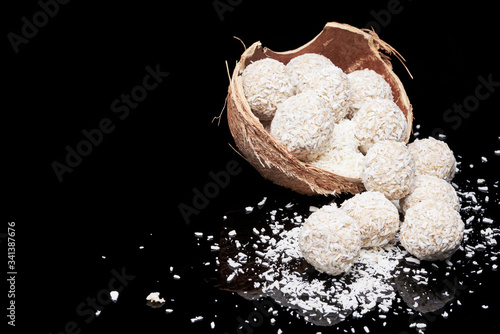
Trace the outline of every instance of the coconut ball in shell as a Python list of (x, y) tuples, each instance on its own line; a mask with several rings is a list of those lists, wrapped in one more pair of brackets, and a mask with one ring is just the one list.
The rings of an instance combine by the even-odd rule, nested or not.
[(405, 212), (414, 205), (425, 200), (441, 201), (451, 206), (454, 210), (459, 211), (460, 209), (460, 202), (456, 192), (452, 185), (443, 179), (434, 176), (426, 175), (416, 175), (415, 179), (414, 188), (410, 194), (400, 200), (400, 207), (403, 212)]
[(406, 196), (413, 190), (415, 174), (415, 164), (411, 155), (403, 142), (398, 142), (391, 140), (385, 140), (377, 142), (373, 145), (365, 156), (364, 167), (361, 177), (363, 184), (368, 191), (378, 191), (385, 195), (390, 200), (398, 200)]
[(355, 124), (355, 135), (361, 144), (359, 148), (362, 153), (366, 153), (375, 143), (381, 140), (385, 140), (404, 141), (408, 131), (406, 118), (400, 108), (392, 101), (388, 99), (375, 98), (368, 101), (359, 109), (352, 119)]
[(331, 146), (332, 148), (341, 149), (347, 148), (359, 153), (359, 140), (355, 136), (354, 129), (356, 124), (351, 120), (347, 119), (343, 119), (335, 125), (332, 135), (332, 139)]
[(385, 80), (383, 76), (372, 70), (368, 69), (357, 70), (347, 74), (351, 88), (351, 105), (349, 113), (349, 117), (352, 117), (361, 107), (365, 103), (369, 100), (375, 98), (379, 98), (393, 100), (393, 95), (391, 87)]
[(254, 62), (248, 65), (244, 70), (242, 74), (242, 81), (244, 93), (252, 111), (255, 115), (261, 121), (271, 120), (273, 118), (278, 106), (282, 103), (289, 97), (295, 94), (295, 87), (289, 72), (284, 64), (276, 60), (270, 58), (266, 58)]
[(306, 219), (299, 232), (299, 246), (305, 260), (317, 269), (318, 271), (332, 275), (338, 275), (348, 272), (356, 259), (358, 258), (361, 246), (361, 240), (359, 228), (356, 220), (350, 217), (333, 203), (322, 207), (318, 210), (314, 212)]
[(314, 92), (323, 98), (334, 117), (335, 122), (338, 122), (343, 119), (347, 115), (350, 104), (350, 99), (351, 95), (349, 82), (346, 74), (338, 67), (333, 65), (315, 68), (305, 73), (297, 85), (297, 91), (298, 93), (310, 91)]
[(404, 222), (401, 227), (400, 232), (400, 242), (407, 251), (419, 259), (432, 261), (439, 260), (443, 260), (449, 258), (459, 247), (464, 235), (464, 223), (461, 218), (459, 213), (449, 205), (441, 201), (429, 200), (425, 200), (414, 205), (409, 208), (406, 213)]
[(313, 53), (307, 53), (296, 57), (292, 59), (288, 62), (286, 66), (290, 74), (295, 85), (299, 82), (304, 74), (314, 69), (322, 68), (322, 67), (334, 65), (330, 59), (322, 55)]
[(455, 174), (456, 166), (456, 160), (452, 151), (446, 143), (431, 137), (423, 139), (418, 139), (408, 145), (408, 148), (415, 161), (417, 174), (423, 174), (435, 176), (444, 179), (449, 182), (452, 180)]
[(313, 92), (310, 91), (292, 96), (280, 105), (271, 123), (270, 132), (273, 137), (286, 146), (289, 151), (300, 160), (307, 162), (314, 160), (329, 149), (331, 138), (330, 139), (334, 126), (334, 120), (333, 116), (326, 106), (323, 99)]
[(365, 158), (363, 154), (349, 147), (345, 147), (343, 148), (333, 148), (319, 156), (317, 160), (310, 162), (314, 166), (324, 169), (343, 176), (359, 179), (361, 176), (363, 170), (364, 158)]
[(344, 202), (341, 207), (349, 216), (357, 220), (361, 235), (361, 248), (372, 247), (380, 247), (385, 245), (394, 238), (399, 228), (399, 213), (396, 207), (380, 192), (367, 191), (362, 193), (358, 194)]

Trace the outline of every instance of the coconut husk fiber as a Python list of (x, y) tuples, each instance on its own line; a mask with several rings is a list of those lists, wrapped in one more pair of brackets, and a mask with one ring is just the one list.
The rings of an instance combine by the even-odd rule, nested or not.
[(326, 24), (323, 30), (314, 39), (297, 49), (283, 52), (275, 52), (265, 47), (258, 41), (245, 50), (235, 67), (231, 79), (228, 91), (227, 106), (227, 116), (231, 133), (239, 150), (246, 160), (265, 178), (279, 185), (290, 189), (300, 194), (313, 195), (328, 195), (334, 193), (350, 193), (355, 194), (365, 190), (360, 179), (347, 177), (310, 165), (299, 160), (290, 153), (285, 147), (271, 136), (251, 110), (244, 93), (241, 76), (246, 66), (255, 61), (269, 57), (287, 64), (292, 58), (307, 53), (317, 53), (325, 56), (346, 73), (366, 68), (371, 69), (384, 77), (391, 87), (395, 101), (406, 117), (408, 126), (407, 143), (411, 132), (413, 117), (411, 105), (402, 83), (398, 77), (393, 71), (389, 55), (396, 55), (401, 61), (401, 56), (392, 47), (382, 40), (372, 31), (362, 30), (346, 24), (331, 22)]

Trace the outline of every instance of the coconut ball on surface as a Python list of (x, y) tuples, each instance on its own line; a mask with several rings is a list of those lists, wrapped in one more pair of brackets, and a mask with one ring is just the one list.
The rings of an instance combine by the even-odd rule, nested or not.
[(300, 160), (308, 162), (314, 160), (320, 155), (328, 150), (331, 136), (334, 126), (333, 116), (325, 105), (324, 100), (312, 92), (306, 92), (292, 96), (280, 105), (271, 123), (270, 133), (273, 137), (286, 146), (289, 151)]
[(443, 260), (449, 258), (459, 247), (464, 235), (464, 224), (461, 219), (460, 214), (449, 205), (441, 201), (425, 200), (414, 205), (407, 210), (404, 223), (402, 224), (399, 238), (402, 245), (407, 251), (419, 259), (432, 261), (437, 260)]
[(269, 58), (256, 61), (248, 65), (243, 72), (242, 77), (242, 82), (245, 95), (252, 111), (259, 120), (271, 120), (276, 112), (278, 106), (295, 93), (295, 88), (290, 75), (285, 65), (279, 61)]
[(456, 160), (453, 153), (449, 147), (445, 142), (430, 137), (423, 139), (418, 139), (408, 145), (408, 148), (415, 161), (417, 174), (423, 174), (435, 176), (439, 178), (442, 178), (449, 182), (452, 180), (455, 174), (456, 166)]
[(351, 88), (351, 105), (349, 115), (351, 118), (361, 107), (361, 106), (369, 100), (375, 98), (379, 98), (393, 100), (393, 95), (391, 87), (385, 80), (383, 76), (372, 70), (366, 69), (350, 72), (352, 73), (347, 74)]
[(324, 56), (319, 54), (311, 53), (307, 53), (296, 57), (290, 60), (286, 66), (291, 76), (295, 85), (299, 82), (303, 75), (313, 69), (334, 65), (331, 60)]
[(380, 192), (367, 191), (362, 193), (358, 194), (344, 202), (341, 207), (349, 216), (357, 220), (361, 235), (361, 247), (380, 247), (385, 245), (394, 238), (399, 228), (399, 213), (396, 207)]
[(416, 175), (414, 187), (413, 191), (407, 196), (400, 200), (400, 206), (403, 212), (405, 212), (414, 205), (425, 200), (441, 201), (451, 206), (454, 210), (459, 211), (460, 209), (460, 202), (456, 192), (452, 185), (443, 179), (434, 176), (426, 175)]
[(366, 189), (370, 191), (378, 191), (385, 195), (390, 200), (398, 200), (406, 196), (413, 190), (415, 174), (415, 164), (411, 155), (403, 142), (398, 142), (391, 140), (384, 140), (376, 143), (369, 150), (365, 157), (364, 167), (361, 178)]
[(332, 275), (337, 275), (348, 272), (356, 259), (358, 258), (361, 246), (360, 232), (356, 220), (350, 217), (342, 210), (334, 204), (324, 206), (310, 215), (303, 224), (299, 233), (299, 247), (306, 261), (316, 268), (318, 271)]
[(323, 154), (316, 160), (311, 162), (312, 165), (332, 172), (336, 174), (348, 177), (360, 179), (363, 170), (364, 160), (365, 158), (363, 154), (351, 148), (350, 147), (337, 149), (333, 148)]
[(346, 116), (350, 105), (350, 85), (346, 74), (338, 67), (334, 65), (331, 65), (313, 69), (305, 73), (297, 85), (297, 93), (312, 91), (316, 93), (324, 99), (328, 108), (334, 116), (336, 122), (338, 122)]
[(381, 140), (385, 140), (404, 141), (407, 135), (408, 127), (406, 118), (401, 110), (392, 100), (377, 98), (368, 101), (359, 109), (352, 119), (355, 124), (355, 136), (360, 142), (360, 151), (365, 153), (377, 142)]

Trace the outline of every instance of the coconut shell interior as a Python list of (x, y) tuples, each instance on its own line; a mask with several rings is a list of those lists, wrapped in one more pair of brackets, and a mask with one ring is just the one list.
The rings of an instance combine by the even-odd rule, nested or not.
[(375, 33), (359, 29), (346, 24), (330, 22), (324, 28), (314, 39), (297, 49), (284, 52), (276, 52), (262, 46), (260, 42), (255, 43), (245, 50), (235, 68), (233, 73), (228, 91), (227, 113), (230, 130), (237, 146), (243, 156), (264, 177), (279, 185), (283, 186), (301, 194), (312, 195), (326, 195), (345, 192), (355, 194), (364, 190), (361, 179), (346, 177), (311, 165), (303, 162), (294, 157), (283, 145), (275, 140), (264, 128), (258, 119), (252, 112), (244, 94), (241, 76), (246, 66), (252, 62), (266, 58), (272, 58), (287, 64), (291, 59), (305, 53), (317, 53), (325, 56), (346, 73), (365, 68), (371, 69), (384, 77), (391, 87), (395, 101), (406, 116), (408, 127), (407, 143), (411, 132), (413, 117), (412, 108), (402, 83), (394, 72), (388, 55), (396, 52), (393, 48), (381, 40)]

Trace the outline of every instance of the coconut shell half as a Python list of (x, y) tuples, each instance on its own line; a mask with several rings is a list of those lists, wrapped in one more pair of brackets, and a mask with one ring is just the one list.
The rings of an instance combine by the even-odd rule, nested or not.
[(392, 89), (394, 100), (406, 116), (408, 127), (407, 143), (411, 132), (413, 116), (412, 108), (402, 83), (393, 71), (388, 54), (397, 53), (393, 48), (379, 38), (374, 32), (360, 29), (344, 24), (331, 22), (326, 24), (321, 33), (308, 43), (294, 50), (283, 52), (275, 52), (262, 46), (260, 42), (255, 43), (245, 50), (234, 69), (228, 91), (227, 112), (229, 127), (236, 144), (241, 153), (245, 158), (264, 178), (301, 194), (312, 195), (326, 195), (345, 192), (355, 194), (364, 190), (361, 179), (348, 177), (336, 174), (300, 161), (287, 150), (284, 145), (275, 140), (264, 128), (260, 121), (252, 112), (244, 94), (241, 76), (245, 67), (254, 61), (266, 58), (272, 58), (286, 64), (293, 58), (305, 53), (317, 53), (325, 56), (346, 73), (366, 68), (371, 69), (383, 76), (390, 85)]

